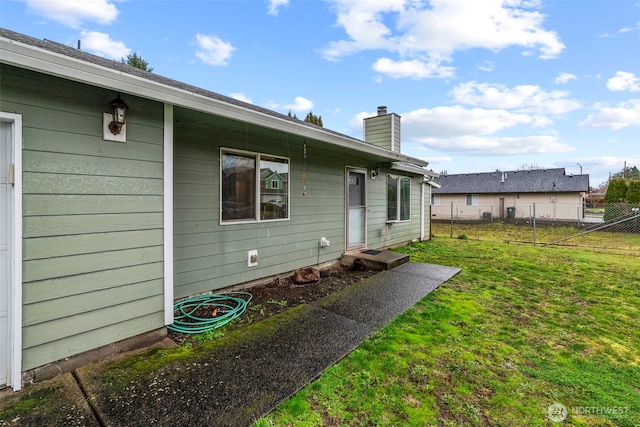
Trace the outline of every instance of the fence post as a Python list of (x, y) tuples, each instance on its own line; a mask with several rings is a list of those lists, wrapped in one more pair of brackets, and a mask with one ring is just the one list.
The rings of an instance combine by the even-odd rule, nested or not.
[(579, 229), (581, 228), (581, 224), (580, 211), (580, 207), (576, 207), (577, 214), (577, 218), (578, 228)]
[(536, 218), (535, 203), (533, 203), (533, 215), (532, 219), (533, 229), (533, 243), (535, 247), (536, 245)]
[(451, 203), (450, 214), (450, 238), (453, 238), (453, 202), (449, 202)]

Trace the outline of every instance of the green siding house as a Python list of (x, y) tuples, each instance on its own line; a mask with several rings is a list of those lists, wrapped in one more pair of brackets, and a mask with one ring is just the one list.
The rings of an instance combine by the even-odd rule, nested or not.
[[(399, 116), (382, 111), (365, 121), (365, 142), (281, 114), (83, 52), (74, 48), (0, 29), (0, 264), (0, 385), (19, 390), (22, 384), (61, 366), (71, 358), (114, 351), (138, 336), (162, 337), (173, 320), (173, 301), (189, 296), (238, 286), (313, 265), (327, 265), (340, 259), (345, 252), (367, 248), (382, 249), (429, 237), (431, 180), (435, 175), (425, 169), (427, 162), (400, 153)], [(112, 100), (127, 103), (126, 119), (119, 132), (113, 132)], [(331, 244), (320, 245), (322, 237)]]

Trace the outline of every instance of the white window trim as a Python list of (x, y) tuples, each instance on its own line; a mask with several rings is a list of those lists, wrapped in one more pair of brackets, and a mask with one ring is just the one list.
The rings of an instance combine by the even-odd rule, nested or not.
[[(291, 179), (287, 180), (287, 218), (268, 219), (260, 220), (260, 161), (262, 156), (284, 160), (287, 162), (289, 178), (291, 177), (291, 162), (289, 157), (280, 156), (271, 154), (221, 147), (219, 159), (220, 160), (219, 175), (219, 221), (220, 225), (255, 224), (255, 223), (274, 222), (289, 221), (291, 217), (290, 213), (291, 197), (290, 185)], [(255, 219), (223, 220), (222, 218), (223, 214), (222, 209), (223, 204), (222, 185), (223, 178), (222, 163), (222, 157), (224, 153), (241, 154), (239, 155), (255, 156), (256, 161), (255, 182), (256, 186), (255, 203)]]
[(8, 237), (12, 249), (11, 272), (9, 279), (9, 285), (11, 295), (9, 303), (9, 331), (10, 337), (7, 383), (15, 392), (21, 390), (22, 352), (22, 241), (23, 236), (22, 232), (23, 226), (22, 197), (23, 191), (22, 172), (23, 168), (22, 159), (22, 115), (0, 112), (0, 121), (12, 124), (12, 138), (9, 142), (12, 146), (12, 155), (11, 161), (14, 166), (14, 181), (12, 193), (13, 226)]
[[(387, 180), (389, 176), (390, 177), (394, 177), (398, 179), (397, 184), (397, 198), (396, 203), (398, 219), (393, 220), (387, 218), (387, 223), (405, 223), (411, 221), (411, 191), (412, 181), (410, 177), (399, 175), (387, 174)], [(408, 219), (400, 219), (401, 215), (401, 183), (402, 179), (409, 179), (409, 199), (408, 203), (409, 211)], [(388, 193), (387, 196), (387, 203), (389, 203), (388, 198)], [(388, 215), (388, 205), (387, 207), (387, 217)]]
[(431, 205), (434, 206), (439, 206), (441, 202), (440, 198), (440, 194), (433, 194), (432, 192), (431, 197)]

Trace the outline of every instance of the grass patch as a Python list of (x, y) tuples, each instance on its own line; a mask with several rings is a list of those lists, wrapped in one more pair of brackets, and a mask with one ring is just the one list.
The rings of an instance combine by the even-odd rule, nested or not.
[[(574, 235), (585, 231), (570, 225), (565, 226), (536, 226), (535, 243), (541, 245), (548, 243), (575, 236), (571, 238), (557, 243), (558, 247), (574, 247), (620, 254), (632, 255), (637, 253), (637, 249), (640, 245), (640, 234), (614, 232), (602, 230), (578, 236)], [(479, 240), (503, 243), (522, 244), (534, 244), (534, 231), (532, 225), (516, 225), (498, 222), (479, 224), (460, 222), (451, 223), (438, 222), (431, 225), (431, 234), (435, 237), (446, 237), (467, 240)]]
[(551, 404), (560, 403), (569, 411), (563, 425), (584, 426), (635, 426), (640, 424), (640, 278), (640, 264), (636, 255), (604, 254), (581, 248), (539, 247), (473, 240), (478, 231), (464, 231), (469, 239), (436, 239), (402, 248), (414, 261), (461, 267), (460, 273), (377, 333), (349, 355), (262, 420), (257, 425), (328, 426), (376, 425), (433, 426), (551, 426), (547, 413)]

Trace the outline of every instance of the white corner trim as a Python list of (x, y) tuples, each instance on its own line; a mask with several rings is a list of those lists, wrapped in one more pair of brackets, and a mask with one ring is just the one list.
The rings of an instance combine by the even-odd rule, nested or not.
[(164, 172), (163, 176), (164, 182), (163, 200), (164, 236), (164, 321), (165, 325), (171, 325), (174, 321), (173, 307), (174, 291), (174, 270), (173, 263), (174, 259), (173, 248), (173, 147), (174, 141), (173, 112), (173, 105), (168, 104), (164, 104), (164, 138), (163, 142), (164, 154)]
[(420, 197), (421, 197), (420, 205), (421, 203), (420, 216), (420, 241), (424, 241), (425, 233), (425, 220), (426, 220), (425, 216), (426, 212), (425, 203), (425, 192), (426, 182), (423, 181), (420, 186), (421, 193)]
[(0, 112), (0, 121), (11, 123), (12, 127), (11, 138), (12, 152), (11, 161), (14, 166), (14, 181), (12, 195), (13, 226), (9, 236), (12, 249), (10, 289), (10, 341), (11, 350), (9, 364), (10, 370), (7, 381), (14, 391), (19, 391), (21, 387), (22, 353), (22, 227), (22, 190), (23, 186), (22, 177), (22, 115)]

